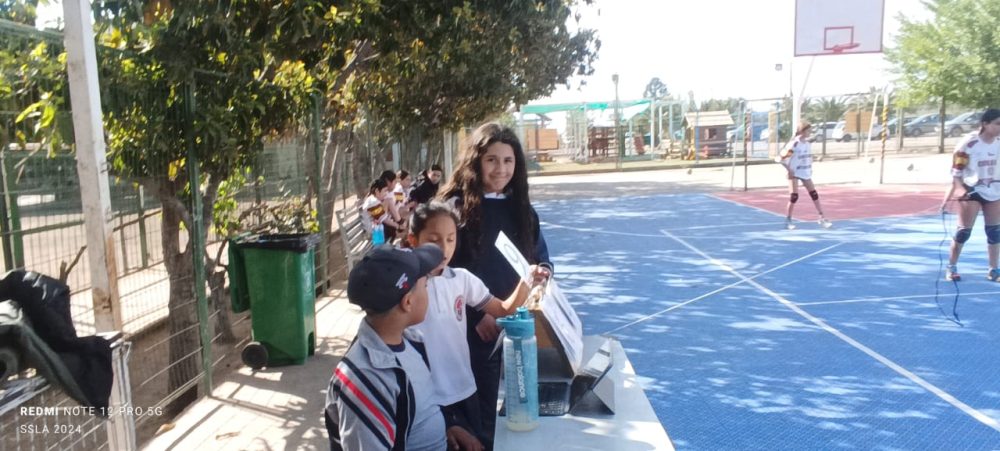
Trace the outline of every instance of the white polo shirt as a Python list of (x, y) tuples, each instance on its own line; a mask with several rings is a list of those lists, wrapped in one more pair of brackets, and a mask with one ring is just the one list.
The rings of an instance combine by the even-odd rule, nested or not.
[(410, 327), (422, 333), (430, 366), (436, 399), (440, 405), (445, 406), (464, 400), (476, 392), (476, 385), (472, 371), (467, 338), (465, 306), (481, 309), (493, 296), (483, 282), (477, 277), (465, 269), (446, 267), (441, 275), (429, 278), (428, 283), (429, 305), (424, 322)]

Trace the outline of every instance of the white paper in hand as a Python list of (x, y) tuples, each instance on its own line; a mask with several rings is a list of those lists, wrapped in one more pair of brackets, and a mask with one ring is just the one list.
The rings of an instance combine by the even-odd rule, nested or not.
[(531, 284), (532, 278), (530, 265), (513, 242), (501, 231), (498, 236), (495, 242), (495, 246), (505, 258), (517, 274), (519, 274), (526, 283)]

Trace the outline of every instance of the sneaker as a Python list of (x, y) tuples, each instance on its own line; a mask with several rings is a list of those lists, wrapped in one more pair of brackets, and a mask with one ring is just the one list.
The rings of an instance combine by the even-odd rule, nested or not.
[(834, 225), (830, 221), (824, 218), (820, 218), (817, 222), (822, 228), (827, 229), (831, 228)]
[(796, 229), (796, 225), (793, 223), (791, 219), (786, 219), (785, 226), (786, 229), (788, 230), (792, 230)]
[[(945, 280), (950, 281), (960, 281), (961, 277), (957, 270), (957, 265), (947, 265), (945, 272)], [(989, 273), (992, 274), (992, 271)]]
[(1000, 281), (1000, 269), (996, 268), (991, 268), (988, 273), (987, 275), (987, 279), (991, 281), (997, 282)]

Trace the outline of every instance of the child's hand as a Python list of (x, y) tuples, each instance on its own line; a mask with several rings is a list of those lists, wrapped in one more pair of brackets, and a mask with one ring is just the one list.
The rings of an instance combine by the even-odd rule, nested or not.
[(446, 432), (449, 449), (455, 450), (476, 451), (481, 451), (485, 449), (481, 442), (475, 437), (463, 428), (460, 426), (451, 426)]
[(494, 317), (488, 314), (486, 314), (476, 326), (476, 332), (483, 341), (488, 343), (494, 341), (499, 335), (501, 328), (497, 325)]
[(531, 265), (531, 273), (533, 281), (531, 287), (539, 285), (547, 281), (551, 276), (551, 271), (546, 267), (538, 265)]

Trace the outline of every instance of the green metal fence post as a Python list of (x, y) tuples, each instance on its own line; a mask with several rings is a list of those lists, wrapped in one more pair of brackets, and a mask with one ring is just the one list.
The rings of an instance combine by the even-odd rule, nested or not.
[(3, 159), (4, 184), (3, 188), (6, 193), (7, 199), (7, 206), (9, 226), (9, 239), (12, 256), (11, 266), (7, 269), (22, 268), (25, 266), (24, 250), (22, 228), (20, 221), (20, 214), (18, 202), (16, 178), (14, 164), (6, 153)]
[(318, 256), (322, 266), (322, 278), (317, 281), (325, 292), (328, 287), (331, 272), (328, 254), (328, 239), (330, 224), (327, 224), (325, 211), (326, 207), (326, 198), (323, 190), (322, 175), (323, 158), (321, 141), (322, 113), (322, 98), (320, 94), (314, 94), (312, 98), (311, 121), (311, 137), (315, 162), (313, 174), (314, 188), (316, 195), (316, 207), (321, 236), (321, 241)]
[(0, 148), (0, 187), (4, 192), (0, 197), (0, 240), (2, 240), (3, 254), (5, 269), (10, 270), (14, 268), (13, 248), (12, 241), (9, 212), (7, 199), (9, 192), (8, 186), (6, 182), (6, 144), (4, 148)]
[(144, 188), (140, 185), (137, 190), (138, 194), (137, 207), (138, 220), (139, 238), (140, 248), (141, 268), (147, 268), (149, 265), (149, 256), (146, 232), (144, 192)]
[(205, 265), (205, 232), (202, 215), (203, 201), (200, 189), (200, 170), (194, 143), (195, 89), (195, 83), (192, 76), (185, 85), (184, 91), (185, 113), (185, 124), (187, 147), (187, 169), (189, 176), (190, 189), (192, 196), (192, 212), (191, 217), (193, 228), (191, 235), (192, 243), (192, 254), (194, 270), (194, 291), (197, 302), (197, 312), (199, 324), (199, 331), (202, 349), (202, 362), (204, 389), (204, 393), (210, 394), (213, 388), (212, 377), (212, 356), (211, 339), (209, 331), (209, 315), (207, 301)]

